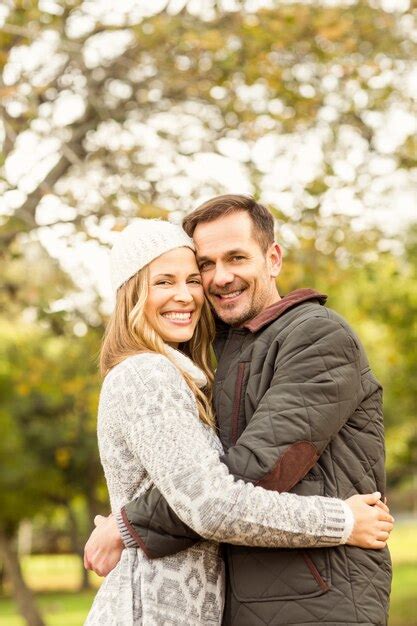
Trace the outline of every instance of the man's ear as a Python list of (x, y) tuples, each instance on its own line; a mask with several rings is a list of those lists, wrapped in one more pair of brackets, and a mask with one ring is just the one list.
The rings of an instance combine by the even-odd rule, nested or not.
[(282, 266), (282, 257), (283, 255), (281, 246), (278, 243), (274, 242), (270, 247), (267, 254), (268, 261), (270, 269), (270, 277), (276, 278), (280, 273)]

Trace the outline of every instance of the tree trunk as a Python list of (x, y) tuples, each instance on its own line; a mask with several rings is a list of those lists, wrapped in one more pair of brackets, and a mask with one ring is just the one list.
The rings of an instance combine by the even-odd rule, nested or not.
[(4, 592), (4, 565), (1, 561), (0, 566), (0, 597)]
[(19, 560), (16, 552), (12, 547), (11, 538), (6, 535), (1, 529), (0, 532), (0, 552), (4, 565), (5, 573), (10, 581), (12, 586), (12, 591), (14, 599), (22, 616), (26, 620), (27, 626), (46, 626), (37, 607), (32, 592), (26, 584), (23, 578)]
[(80, 536), (76, 517), (70, 503), (67, 508), (69, 520), (70, 528), (70, 535), (72, 547), (73, 552), (79, 556), (80, 560), (81, 581), (79, 591), (89, 590), (90, 584), (88, 572), (84, 567), (84, 546), (81, 540)]
[(99, 502), (98, 502), (96, 498), (90, 494), (86, 494), (86, 498), (87, 510), (92, 530), (95, 526), (93, 521), (96, 515), (107, 515), (111, 511), (103, 512), (103, 505)]

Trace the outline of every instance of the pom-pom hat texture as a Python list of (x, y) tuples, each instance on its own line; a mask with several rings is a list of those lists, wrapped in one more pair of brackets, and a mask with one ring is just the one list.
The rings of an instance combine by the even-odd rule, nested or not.
[(110, 253), (110, 267), (112, 287), (114, 292), (142, 268), (161, 255), (171, 250), (181, 247), (187, 247), (195, 251), (193, 241), (180, 226), (163, 220), (137, 218), (118, 234)]

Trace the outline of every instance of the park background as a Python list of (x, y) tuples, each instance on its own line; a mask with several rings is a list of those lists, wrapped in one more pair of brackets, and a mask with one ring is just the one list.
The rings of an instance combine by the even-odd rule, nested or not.
[(215, 0), (3, 0), (0, 7), (0, 193), (0, 435), (0, 626), (81, 626), (100, 579), (82, 570), (82, 551), (95, 514), (108, 512), (107, 495), (96, 447), (96, 412), (100, 380), (96, 369), (99, 344), (112, 303), (108, 283), (106, 250), (112, 238), (133, 216), (170, 218), (177, 221), (200, 202), (219, 193), (251, 193), (274, 211), (278, 237), (286, 253), (279, 285), (281, 294), (305, 285), (329, 293), (329, 304), (349, 320), (366, 346), (374, 370), (384, 386), (387, 445), (388, 499), (398, 522), (390, 540), (395, 572), (390, 626), (417, 625), (417, 263), (417, 1), (409, 0), (334, 1)]

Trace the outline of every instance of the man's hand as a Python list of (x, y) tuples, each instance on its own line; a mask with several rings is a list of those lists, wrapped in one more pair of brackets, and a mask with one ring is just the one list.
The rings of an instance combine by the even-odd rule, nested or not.
[(354, 528), (346, 544), (363, 548), (380, 549), (385, 547), (391, 531), (393, 527), (394, 519), (390, 514), (387, 505), (380, 500), (381, 495), (378, 491), (372, 494), (351, 496), (346, 502), (351, 509), (355, 519)]
[(116, 522), (113, 515), (105, 517), (97, 515), (94, 520), (96, 527), (91, 534), (85, 546), (84, 553), (84, 567), (93, 571), (100, 576), (107, 576), (112, 569), (119, 563), (124, 546)]

